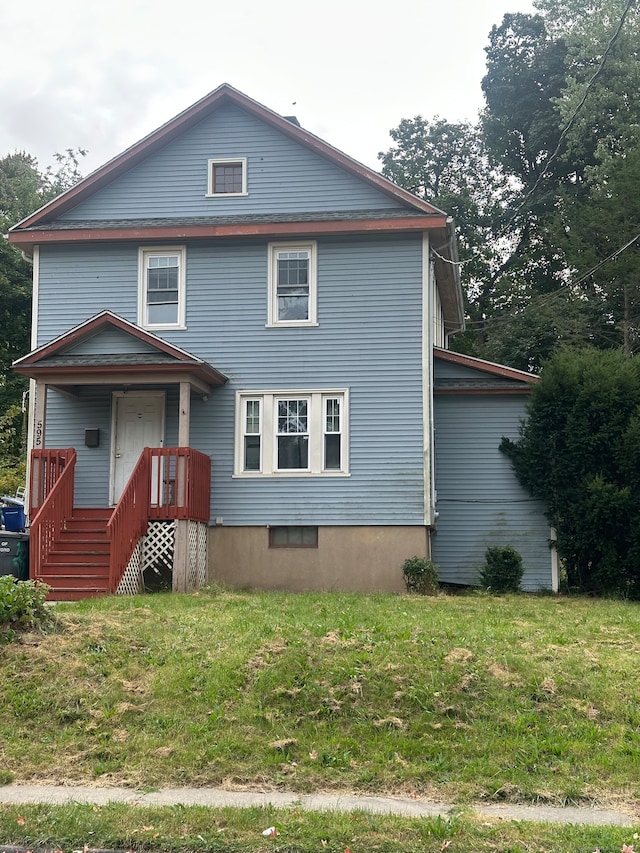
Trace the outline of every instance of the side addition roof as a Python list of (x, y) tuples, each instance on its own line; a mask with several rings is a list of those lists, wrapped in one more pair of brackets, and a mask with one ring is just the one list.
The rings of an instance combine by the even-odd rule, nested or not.
[[(449, 350), (434, 347), (433, 353), (436, 360), (435, 366), (434, 393), (438, 395), (455, 394), (530, 394), (532, 385), (539, 380), (538, 376), (524, 371)], [(438, 371), (438, 362), (449, 365), (460, 370)]]

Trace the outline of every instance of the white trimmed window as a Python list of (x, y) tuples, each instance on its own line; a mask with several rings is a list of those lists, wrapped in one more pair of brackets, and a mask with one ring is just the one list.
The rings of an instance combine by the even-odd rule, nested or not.
[(304, 243), (277, 243), (269, 244), (269, 273), (268, 326), (291, 327), (317, 325), (316, 309), (317, 271), (317, 250), (315, 241)]
[(318, 390), (308, 391), (238, 392), (236, 402), (236, 423), (237, 427), (235, 476), (256, 476), (341, 475), (348, 474), (348, 390), (342, 389), (335, 391)]
[(233, 159), (208, 159), (208, 180), (207, 197), (230, 196), (247, 196), (247, 158), (235, 158)]
[(138, 322), (140, 326), (147, 328), (185, 328), (185, 277), (186, 255), (185, 247), (163, 247), (161, 248), (140, 248), (139, 253), (139, 291)]

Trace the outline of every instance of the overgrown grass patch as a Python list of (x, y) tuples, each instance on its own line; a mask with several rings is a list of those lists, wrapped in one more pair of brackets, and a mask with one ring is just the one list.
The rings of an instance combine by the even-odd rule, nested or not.
[[(462, 813), (448, 817), (412, 818), (364, 813), (314, 812), (292, 807), (285, 808), (216, 809), (182, 806), (151, 808), (119, 804), (96, 806), (75, 804), (66, 806), (36, 805), (0, 806), (0, 836), (6, 844), (67, 852), (92, 848), (189, 853), (193, 851), (242, 851), (248, 853), (345, 853), (434, 853), (466, 851), (477, 853), (539, 853), (581, 853), (598, 850), (602, 853), (620, 853), (624, 844), (631, 846), (637, 843), (637, 832), (628, 828), (559, 825), (474, 818)], [(278, 834), (265, 838), (263, 831), (274, 826)]]
[(632, 806), (640, 797), (640, 610), (638, 604), (605, 600), (476, 594), (432, 597), (379, 595), (240, 593), (213, 590), (196, 594), (99, 599), (56, 608), (61, 627), (54, 636), (28, 635), (0, 652), (0, 767), (16, 781), (83, 782), (150, 787), (189, 785), (259, 786), (301, 791), (346, 789), (374, 793), (416, 794), (461, 803), (477, 800)]

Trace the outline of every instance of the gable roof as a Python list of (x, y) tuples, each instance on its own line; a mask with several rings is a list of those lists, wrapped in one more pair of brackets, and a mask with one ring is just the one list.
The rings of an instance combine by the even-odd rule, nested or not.
[[(187, 381), (199, 392), (207, 394), (213, 387), (227, 383), (227, 377), (203, 360), (108, 311), (103, 311), (93, 317), (15, 361), (12, 366), (16, 372), (58, 387), (76, 386), (82, 384), (131, 384)], [(109, 329), (124, 333), (139, 344), (139, 349), (111, 353), (83, 353), (79, 345)]]
[[(435, 264), (447, 334), (464, 328), (464, 316), (457, 251), (453, 219), (440, 209), (418, 197), (340, 151), (292, 121), (276, 113), (225, 83), (89, 175), (77, 184), (22, 220), (9, 230), (8, 239), (29, 254), (37, 244), (93, 242), (105, 240), (132, 241), (178, 239), (257, 237), (272, 239), (289, 239), (312, 235), (396, 233), (428, 231), (435, 250)], [(365, 210), (268, 216), (220, 217), (145, 220), (63, 221), (61, 216), (145, 160), (218, 109), (229, 104), (239, 107), (322, 158), (386, 195), (398, 204), (398, 209), (369, 211)]]
[(430, 215), (437, 219), (447, 216), (443, 211), (405, 190), (342, 152), (287, 118), (283, 117), (242, 93), (225, 82), (203, 98), (99, 168), (77, 184), (22, 220), (11, 229), (10, 233), (51, 221), (118, 177), (199, 122), (215, 110), (230, 103), (235, 104), (322, 157), (377, 188), (390, 197), (417, 212)]

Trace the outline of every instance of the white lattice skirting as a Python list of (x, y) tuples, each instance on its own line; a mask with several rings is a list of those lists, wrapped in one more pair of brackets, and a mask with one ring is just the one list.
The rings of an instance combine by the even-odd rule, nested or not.
[(188, 557), (187, 588), (189, 591), (199, 589), (205, 585), (207, 577), (207, 525), (196, 521), (189, 521), (188, 536)]
[[(146, 569), (159, 566), (172, 570), (174, 563), (175, 521), (154, 521), (149, 523), (147, 535), (141, 538), (131, 558), (117, 591), (121, 595), (132, 595), (144, 592), (143, 576)], [(207, 570), (207, 524), (189, 520), (188, 527), (188, 552), (187, 591), (199, 589), (206, 584)]]
[(141, 539), (134, 551), (117, 590), (117, 595), (134, 595), (144, 592), (142, 561), (143, 543)]

